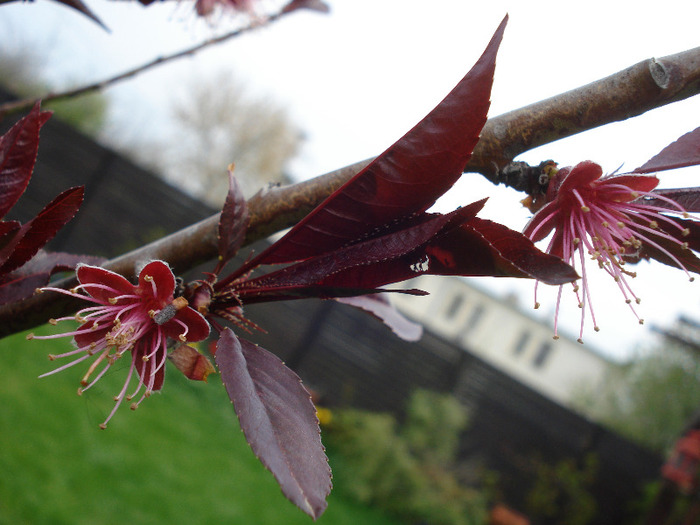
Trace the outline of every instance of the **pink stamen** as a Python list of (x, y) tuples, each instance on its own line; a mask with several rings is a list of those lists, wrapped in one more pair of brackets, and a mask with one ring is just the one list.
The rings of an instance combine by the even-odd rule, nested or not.
[(51, 371), (45, 373), (38, 376), (39, 378), (43, 378), (54, 374), (64, 370), (87, 359), (92, 356), (90, 354), (86, 354), (67, 364), (61, 366)]
[(88, 390), (89, 389), (101, 379), (107, 371), (112, 365), (113, 364), (108, 361), (105, 365), (98, 373), (94, 379), (87, 385), (81, 389), (83, 392)]
[(104, 422), (100, 426), (100, 428), (105, 429), (107, 424), (116, 412), (119, 407), (124, 399), (124, 395), (127, 389), (130, 382), (133, 371), (135, 367), (133, 361), (132, 361), (126, 380), (122, 389), (116, 399), (115, 405)]

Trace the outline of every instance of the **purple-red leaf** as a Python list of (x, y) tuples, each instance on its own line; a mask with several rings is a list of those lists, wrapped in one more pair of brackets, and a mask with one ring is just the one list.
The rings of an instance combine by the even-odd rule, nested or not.
[(63, 271), (74, 271), (79, 263), (95, 266), (103, 265), (107, 259), (97, 256), (72, 254), (68, 253), (47, 251), (42, 249), (33, 257), (29, 261), (13, 272), (14, 274), (27, 275), (34, 273), (47, 272), (51, 274)]
[[(437, 255), (437, 248), (457, 254), (456, 267), (452, 269), (445, 268), (439, 272), (435, 269), (429, 273), (453, 275), (485, 275), (532, 278), (547, 284), (557, 285), (573, 281), (579, 277), (573, 268), (559, 258), (540, 251), (527, 237), (498, 223), (475, 217), (459, 229), (438, 240), (432, 253)], [(481, 259), (478, 265), (475, 261)]]
[(92, 264), (102, 264), (106, 259), (99, 257), (58, 252), (48, 252), (44, 250), (40, 251), (26, 263), (10, 273), (0, 276), (0, 304), (20, 301), (32, 296), (37, 288), (47, 285), (53, 273), (74, 270), (79, 263)]
[(247, 341), (238, 339), (229, 328), (225, 327), (218, 342), (215, 359), (225, 387), (233, 403), (243, 431), (253, 451), (267, 469), (272, 472), (286, 497), (301, 509), (315, 519), (321, 515), (327, 506), (326, 500), (331, 488), (331, 474), (321, 441), (318, 420), (310, 395), (302, 385), (298, 376), (284, 365), (281, 360), (267, 351)]
[(331, 298), (381, 292), (380, 287), (412, 278), (422, 274), (476, 276), (502, 276), (535, 278), (549, 284), (560, 284), (578, 279), (576, 272), (559, 258), (540, 251), (523, 235), (499, 224), (476, 218), (475, 215), (484, 204), (480, 201), (446, 215), (434, 214), (422, 214), (408, 222), (403, 229), (294, 264), (243, 283), (236, 289), (238, 296), (246, 305), (257, 302), (310, 297)]
[(533, 278), (549, 284), (560, 284), (572, 281), (579, 277), (573, 269), (557, 257), (546, 254), (537, 249), (532, 242), (521, 234), (499, 224), (474, 217), (457, 227), (447, 230), (441, 235), (437, 235), (427, 243), (404, 255), (384, 259), (369, 267), (355, 267), (348, 271), (329, 276), (322, 281), (325, 286), (331, 288), (340, 284), (360, 280), (365, 287), (376, 287), (391, 283), (407, 280), (422, 274), (473, 276), (495, 276)]
[(635, 169), (633, 173), (649, 173), (697, 165), (700, 164), (700, 128), (696, 128), (695, 130), (684, 135), (674, 142), (665, 148), (659, 153), (640, 167)]
[[(688, 271), (700, 274), (700, 260), (693, 251), (700, 251), (700, 225), (697, 221), (670, 216), (666, 216), (668, 220), (677, 224), (678, 229), (668, 225), (664, 225), (662, 234), (654, 235), (642, 231), (641, 234), (650, 240), (642, 243), (638, 253), (623, 258), (628, 262), (636, 263), (642, 260), (653, 259), (676, 268), (684, 268)], [(665, 235), (675, 238), (678, 242), (674, 241)], [(647, 226), (642, 221), (638, 221), (643, 226)], [(683, 244), (678, 243), (686, 243), (687, 247)], [(686, 235), (681, 232), (685, 231)]]
[(4, 217), (21, 196), (29, 182), (37, 156), (39, 140), (39, 130), (51, 115), (51, 112), (41, 112), (39, 103), (37, 103), (28, 115), (19, 120), (11, 129), (0, 138), (0, 218)]
[(676, 203), (688, 212), (700, 212), (700, 188), (695, 187), (693, 188), (661, 189), (654, 190), (652, 193), (665, 198), (655, 198), (647, 196), (642, 197), (640, 202), (646, 205), (662, 207), (667, 208), (671, 211), (677, 211), (677, 208), (664, 199), (670, 199)]
[(330, 196), (280, 240), (255, 259), (255, 264), (272, 264), (296, 261), (329, 252), (361, 239), (376, 235), (375, 230), (427, 209), (454, 184), (460, 176), (471, 155), (487, 116), (496, 56), (506, 26), (507, 16), (500, 25), (482, 56), (470, 71), (436, 108), (405, 135), (364, 169)]
[(448, 214), (423, 214), (412, 219), (403, 229), (299, 262), (276, 271), (247, 281), (237, 289), (237, 293), (246, 305), (255, 302), (304, 297), (320, 297), (325, 298), (362, 295), (369, 293), (382, 286), (404, 280), (422, 273), (420, 257), (415, 252), (446, 231), (457, 227), (474, 216), (483, 206), (485, 199)]
[(80, 0), (56, 0), (59, 2), (78, 11), (89, 18), (95, 22), (107, 31), (109, 31), (108, 27)]
[(218, 226), (218, 245), (220, 261), (221, 267), (230, 259), (235, 256), (244, 241), (249, 221), (249, 211), (239, 184), (233, 174), (232, 165), (229, 169), (229, 189), (220, 218)]
[(21, 227), (21, 223), (18, 221), (0, 221), (0, 249), (9, 243), (16, 233)]
[(0, 251), (0, 273), (7, 273), (26, 263), (33, 256), (73, 217), (82, 203), (84, 191), (82, 187), (75, 187), (62, 192), (33, 219), (25, 224), (16, 232), (14, 236)]
[(24, 275), (14, 273), (4, 276), (0, 282), (0, 305), (23, 300), (32, 296), (35, 292), (37, 288), (44, 286), (48, 283), (50, 276), (50, 272), (45, 272), (36, 274)]
[(40, 249), (37, 254), (29, 261), (14, 271), (0, 277), (0, 304), (19, 301), (32, 296), (37, 288), (44, 286), (48, 283), (51, 275), (57, 272), (74, 270), (79, 263), (94, 264), (102, 264), (106, 259), (99, 257), (69, 254), (58, 252), (48, 252)]
[(410, 342), (418, 341), (422, 337), (423, 331), (422, 325), (409, 320), (399, 312), (389, 301), (386, 294), (378, 293), (376, 294), (342, 298), (337, 298), (336, 301), (359, 308), (368, 312), (382, 321), (399, 337)]

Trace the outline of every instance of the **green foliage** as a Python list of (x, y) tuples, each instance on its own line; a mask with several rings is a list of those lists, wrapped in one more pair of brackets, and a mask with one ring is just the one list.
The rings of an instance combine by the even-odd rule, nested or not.
[(454, 459), (456, 454), (460, 435), (467, 425), (468, 417), (466, 411), (455, 398), (424, 390), (418, 390), (410, 398), (407, 410), (407, 417), (401, 429), (401, 434), (411, 451), (415, 455), (425, 463), (435, 465), (446, 465)]
[(578, 405), (600, 422), (630, 439), (662, 454), (670, 449), (700, 405), (700, 356), (671, 345), (667, 345), (638, 358), (621, 369), (611, 371), (606, 379), (602, 388), (595, 391), (581, 394)]
[(104, 94), (95, 93), (73, 98), (48, 103), (43, 106), (46, 109), (53, 110), (57, 118), (67, 123), (88, 135), (95, 136), (102, 130), (105, 124), (108, 107), (108, 100)]
[[(63, 524), (128, 523), (132, 524), (217, 523), (308, 525), (312, 521), (284, 498), (273, 478), (255, 458), (238, 427), (232, 408), (217, 375), (210, 376), (209, 384), (188, 381), (170, 366), (163, 392), (144, 401), (136, 412), (121, 409), (104, 432), (97, 428), (113, 404), (112, 397), (119, 390), (129, 366), (117, 368), (79, 398), (75, 392), (87, 366), (80, 365), (41, 380), (36, 377), (58, 365), (47, 360), (47, 354), (64, 352), (72, 346), (67, 338), (50, 341), (25, 341), (23, 333), (0, 340), (0, 368), (6, 372), (0, 387), (0, 473), (0, 524)], [(327, 511), (318, 521), (319, 525), (350, 524), (395, 525), (399, 523), (373, 510), (332, 493)]]
[[(670, 482), (658, 480), (646, 484), (639, 499), (630, 505), (630, 514), (636, 516), (634, 523), (651, 523), (648, 519), (651, 514), (658, 515), (659, 509), (655, 507), (661, 502), (661, 508), (665, 508), (666, 515), (663, 521), (663, 525), (690, 524), (689, 518), (692, 514), (697, 503), (697, 498), (691, 495), (684, 495), (678, 492), (675, 486)], [(691, 523), (697, 524), (697, 519)], [(654, 523), (660, 523), (657, 519)]]
[(414, 522), (422, 521), (437, 525), (465, 525), (485, 523), (487, 499), (479, 492), (461, 485), (447, 467), (454, 460), (459, 434), (465, 427), (467, 420), (466, 413), (456, 400), (434, 393), (419, 391), (409, 401), (405, 424), (399, 426), (393, 416), (350, 409), (335, 411), (326, 439), (333, 467), (336, 489), (358, 501), (381, 508), (400, 518)]
[(535, 483), (526, 498), (527, 514), (534, 519), (549, 519), (556, 523), (565, 523), (569, 525), (586, 525), (596, 516), (597, 506), (595, 499), (588, 491), (588, 487), (594, 482), (598, 469), (598, 461), (594, 455), (588, 455), (580, 467), (571, 459), (562, 460), (553, 465), (542, 462), (537, 463)]
[[(43, 58), (33, 52), (31, 46), (17, 46), (13, 49), (5, 49), (0, 55), (0, 84), (14, 94), (21, 97), (39, 97), (56, 90), (56, 86), (42, 75)], [(42, 108), (51, 110), (55, 112), (55, 117), (71, 125), (89, 135), (97, 135), (103, 128), (106, 122), (108, 106), (108, 98), (99, 92), (50, 103), (42, 104)]]

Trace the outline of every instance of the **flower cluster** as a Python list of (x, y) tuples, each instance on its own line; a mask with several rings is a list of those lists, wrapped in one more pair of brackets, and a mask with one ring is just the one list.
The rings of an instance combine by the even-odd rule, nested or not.
[[(628, 280), (637, 274), (626, 269), (626, 263), (638, 260), (646, 250), (653, 250), (671, 264), (684, 270), (692, 282), (681, 253), (688, 250), (688, 243), (683, 240), (690, 232), (676, 216), (689, 217), (684, 209), (676, 202), (652, 191), (660, 181), (654, 176), (627, 174), (603, 176), (602, 167), (586, 160), (574, 166), (553, 171), (544, 205), (537, 211), (524, 230), (524, 234), (535, 242), (543, 239), (553, 232), (547, 251), (569, 263), (581, 272), (580, 285), (574, 282), (573, 289), (582, 312), (579, 339), (582, 339), (586, 310), (590, 313), (595, 331), (599, 330), (595, 317), (591, 293), (587, 277), (586, 260), (587, 256), (611, 276), (635, 315), (634, 305), (641, 301), (633, 292)], [(554, 329), (556, 338), (562, 287), (560, 286), (556, 307)], [(644, 321), (637, 315), (640, 325)]]
[[(95, 304), (79, 311), (75, 316), (53, 320), (52, 324), (67, 320), (77, 320), (82, 325), (76, 330), (65, 333), (40, 337), (30, 334), (28, 338), (45, 339), (72, 336), (77, 348), (63, 354), (49, 356), (52, 360), (70, 357), (74, 360), (42, 376), (50, 375), (92, 358), (93, 360), (81, 381), (80, 394), (91, 387), (125, 354), (130, 355), (131, 363), (123, 388), (115, 398), (115, 406), (101, 426), (103, 429), (124, 400), (131, 401), (143, 389), (140, 399), (131, 406), (134, 410), (146, 396), (162, 388), (169, 340), (181, 343), (200, 341), (208, 336), (210, 328), (203, 316), (189, 306), (184, 297), (174, 297), (176, 282), (172, 272), (165, 262), (155, 260), (145, 265), (139, 275), (138, 284), (134, 285), (119, 274), (94, 266), (80, 265), (76, 272), (79, 285), (69, 291), (51, 287), (42, 288), (86, 300)], [(138, 377), (138, 385), (132, 393), (126, 394), (134, 372)]]

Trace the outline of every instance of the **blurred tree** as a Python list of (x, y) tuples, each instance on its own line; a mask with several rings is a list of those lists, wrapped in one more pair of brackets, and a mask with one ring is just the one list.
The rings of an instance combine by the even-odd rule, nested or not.
[[(441, 467), (448, 467), (455, 459), (458, 450), (460, 433), (466, 428), (468, 421), (468, 416), (467, 412), (457, 399), (453, 397), (426, 390), (417, 390), (411, 396), (407, 409), (407, 415), (401, 429), (401, 433), (410, 450), (414, 455), (425, 463)], [(440, 428), (436, 433), (435, 428)]]
[[(36, 51), (40, 47), (35, 45), (17, 45), (12, 48), (6, 48), (0, 49), (0, 86), (14, 95), (24, 97), (41, 96), (59, 87), (49, 80), (42, 74), (45, 59)], [(88, 135), (95, 136), (102, 130), (106, 122), (108, 106), (108, 98), (99, 92), (75, 98), (46, 104), (42, 108), (53, 110), (56, 117), (75, 127)]]
[(227, 166), (234, 162), (236, 175), (243, 188), (244, 193), (248, 198), (266, 184), (288, 182), (284, 173), (286, 163), (297, 153), (303, 137), (284, 109), (267, 100), (252, 97), (236, 77), (229, 72), (221, 72), (207, 80), (190, 79), (184, 87), (184, 95), (173, 104), (174, 137), (161, 147), (148, 149), (156, 155), (151, 161), (172, 180), (176, 181), (212, 205), (218, 206), (222, 204), (228, 188)]
[(460, 434), (468, 424), (468, 415), (464, 407), (455, 399), (448, 395), (417, 389), (408, 402), (404, 421), (399, 425), (395, 416), (387, 413), (376, 413), (355, 409), (334, 409), (332, 420), (326, 428), (325, 440), (335, 475), (334, 483), (339, 491), (360, 502), (377, 507), (411, 523), (428, 523), (436, 525), (473, 525), (486, 523), (489, 495), (483, 490), (479, 490), (462, 485), (453, 470)]
[(598, 458), (593, 454), (589, 454), (578, 463), (570, 459), (564, 459), (554, 464), (550, 464), (544, 461), (534, 461), (535, 480), (526, 497), (527, 516), (537, 523), (544, 525), (565, 523), (569, 525), (585, 525), (591, 522), (596, 515), (597, 507), (595, 497), (588, 491), (594, 482), (598, 471)]
[(595, 419), (630, 439), (661, 453), (665, 452), (671, 447), (700, 407), (700, 354), (681, 342), (668, 331), (662, 338), (660, 344), (619, 368), (611, 369), (601, 388), (582, 392), (578, 397), (577, 406)]

